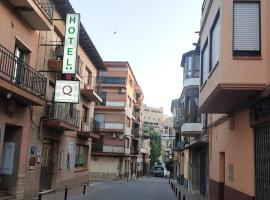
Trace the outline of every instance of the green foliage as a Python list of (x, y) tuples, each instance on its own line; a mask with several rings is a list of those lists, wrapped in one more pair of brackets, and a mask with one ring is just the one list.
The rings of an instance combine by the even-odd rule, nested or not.
[(150, 152), (151, 157), (151, 161), (150, 163), (151, 167), (154, 166), (154, 163), (157, 162), (159, 157), (160, 157), (162, 148), (161, 141), (161, 134), (153, 129), (154, 128), (149, 128), (144, 130), (144, 133), (147, 133), (150, 137), (151, 153)]

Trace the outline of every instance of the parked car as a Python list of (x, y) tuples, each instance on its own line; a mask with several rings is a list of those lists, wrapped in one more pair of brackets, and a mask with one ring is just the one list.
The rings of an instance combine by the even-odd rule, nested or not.
[(169, 174), (168, 173), (167, 169), (165, 167), (161, 166), (155, 166), (154, 169), (154, 176), (157, 177), (166, 177), (167, 178)]

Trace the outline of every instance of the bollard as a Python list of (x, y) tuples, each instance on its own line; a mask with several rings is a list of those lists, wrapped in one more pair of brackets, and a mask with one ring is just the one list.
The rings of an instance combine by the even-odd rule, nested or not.
[(179, 188), (178, 199), (179, 200), (181, 200), (181, 190)]
[(183, 196), (183, 200), (187, 199), (185, 197), (185, 193)]
[(177, 190), (178, 190), (176, 186), (175, 193), (176, 197), (177, 195)]
[(41, 190), (38, 194), (38, 200), (42, 200), (42, 195)]
[(65, 189), (64, 200), (67, 200), (68, 187), (69, 186), (65, 186)]
[(83, 188), (83, 195), (85, 195), (86, 191), (86, 183), (84, 183)]

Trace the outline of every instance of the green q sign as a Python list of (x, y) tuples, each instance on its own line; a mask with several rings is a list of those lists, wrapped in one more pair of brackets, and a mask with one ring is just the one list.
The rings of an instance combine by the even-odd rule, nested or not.
[(62, 73), (65, 74), (75, 74), (76, 72), (77, 48), (78, 49), (79, 29), (80, 19), (80, 15), (78, 14), (67, 14), (66, 23), (65, 42), (64, 52), (63, 63)]

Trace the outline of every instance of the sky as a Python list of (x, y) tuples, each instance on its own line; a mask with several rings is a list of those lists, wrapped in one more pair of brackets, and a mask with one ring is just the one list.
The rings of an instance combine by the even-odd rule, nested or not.
[(149, 106), (158, 107), (163, 106), (165, 114), (171, 115), (170, 108), (172, 99), (179, 98), (181, 93), (183, 79), (180, 65), (182, 54), (190, 50), (194, 49), (193, 43), (197, 42), (199, 36), (194, 32), (199, 31), (202, 0), (70, 0), (76, 12), (81, 13), (81, 20), (96, 48), (104, 61), (127, 61), (129, 62), (137, 80), (143, 91), (145, 97), (144, 102)]

